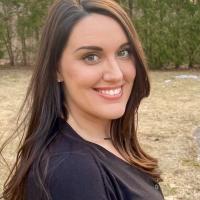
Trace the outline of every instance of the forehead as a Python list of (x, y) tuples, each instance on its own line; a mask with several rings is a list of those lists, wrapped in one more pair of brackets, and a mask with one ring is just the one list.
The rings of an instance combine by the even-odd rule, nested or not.
[(68, 42), (68, 47), (75, 48), (79, 47), (83, 45), (96, 45), (104, 47), (117, 46), (122, 44), (128, 42), (128, 40), (125, 33), (123, 29), (117, 21), (110, 17), (104, 15), (98, 14), (91, 14), (82, 19), (77, 23), (73, 29)]

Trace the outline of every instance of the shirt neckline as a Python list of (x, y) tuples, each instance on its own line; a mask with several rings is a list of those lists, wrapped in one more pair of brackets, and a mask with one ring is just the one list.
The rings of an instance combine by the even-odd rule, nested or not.
[(129, 166), (130, 168), (130, 166), (133, 167), (131, 164), (126, 161), (125, 161), (113, 153), (108, 150), (102, 146), (98, 144), (87, 140), (80, 136), (68, 122), (61, 118), (62, 121), (64, 126), (65, 127), (69, 129), (70, 129), (70, 130), (76, 137), (77, 138), (83, 142), (89, 145), (94, 146), (108, 154), (110, 155), (108, 156), (112, 156), (115, 160), (119, 160), (122, 163)]
[(108, 150), (102, 146), (96, 143), (92, 142), (89, 141), (80, 136), (73, 128), (69, 123), (62, 118), (59, 119), (61, 119), (62, 127), (68, 130), (70, 130), (73, 135), (82, 142), (89, 145), (90, 146), (96, 147), (101, 150), (108, 154), (110, 156), (114, 159), (120, 162), (124, 165), (125, 165), (130, 168), (133, 168), (140, 171), (140, 172), (145, 173), (150, 180), (157, 183), (149, 174), (140, 169), (136, 166), (134, 164), (134, 166), (129, 163), (125, 161)]

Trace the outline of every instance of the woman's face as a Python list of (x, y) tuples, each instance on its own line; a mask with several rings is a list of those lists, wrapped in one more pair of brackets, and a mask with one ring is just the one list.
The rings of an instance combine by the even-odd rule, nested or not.
[(129, 98), (134, 81), (136, 73), (133, 57), (129, 51), (130, 46), (129, 45), (128, 40), (121, 26), (112, 18), (98, 14), (91, 14), (77, 23), (71, 34), (66, 47), (63, 52), (60, 62), (58, 77), (63, 83), (65, 87), (65, 92), (66, 100), (70, 114), (77, 113), (79, 116), (88, 117), (92, 119), (110, 120), (118, 118), (124, 114), (127, 102)]

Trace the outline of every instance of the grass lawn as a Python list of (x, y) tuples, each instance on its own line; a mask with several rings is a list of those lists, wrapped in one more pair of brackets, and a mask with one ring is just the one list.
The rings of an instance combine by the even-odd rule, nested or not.
[[(150, 73), (152, 88), (150, 97), (144, 100), (141, 105), (139, 112), (139, 128), (138, 132), (140, 140), (144, 149), (152, 155), (158, 158), (164, 181), (161, 184), (166, 200), (196, 200), (200, 199), (200, 162), (197, 161), (197, 145), (193, 137), (193, 133), (197, 127), (200, 127), (200, 71), (178, 71), (165, 72), (155, 71)], [(4, 140), (10, 134), (15, 126), (16, 114), (24, 97), (27, 85), (31, 75), (31, 70), (26, 68), (16, 69), (0, 68), (0, 145)], [(15, 157), (17, 139), (9, 144), (5, 150), (4, 154), (10, 164)], [(0, 191), (2, 191), (2, 185), (8, 172), (4, 164), (0, 163)], [(198, 79), (179, 79), (175, 77), (184, 74), (198, 76)]]

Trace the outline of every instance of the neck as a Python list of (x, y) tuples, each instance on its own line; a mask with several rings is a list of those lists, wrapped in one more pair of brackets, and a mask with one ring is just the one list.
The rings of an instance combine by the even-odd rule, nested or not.
[(100, 143), (106, 140), (110, 140), (110, 130), (111, 120), (106, 120), (98, 119), (94, 117), (88, 116), (83, 116), (79, 114), (81, 113), (75, 114), (69, 113), (67, 121), (81, 137), (88, 141), (94, 142), (96, 143)]

